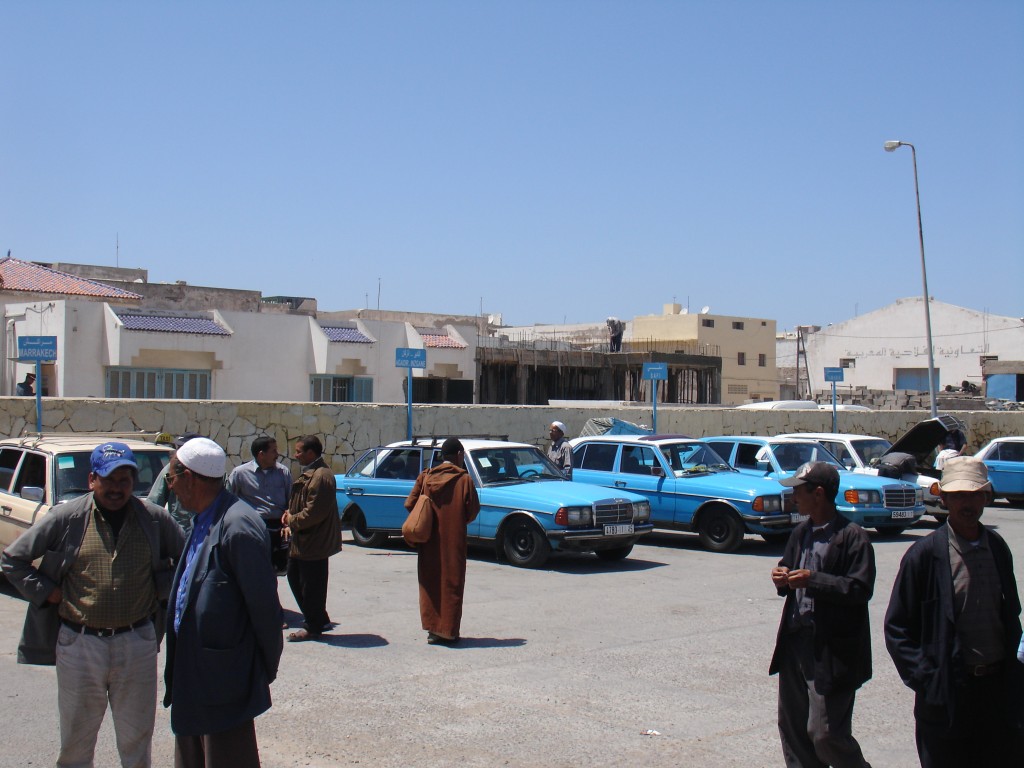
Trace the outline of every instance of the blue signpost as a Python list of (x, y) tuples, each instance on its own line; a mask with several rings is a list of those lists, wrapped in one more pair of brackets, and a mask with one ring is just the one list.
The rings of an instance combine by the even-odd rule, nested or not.
[(397, 368), (407, 368), (407, 439), (411, 440), (413, 435), (412, 420), (412, 368), (426, 368), (426, 350), (419, 348), (397, 348), (395, 364)]
[(842, 367), (824, 367), (824, 381), (831, 382), (832, 396), (832, 431), (837, 432), (837, 426), (836, 383), (844, 381), (844, 372)]
[(652, 428), (655, 434), (657, 434), (657, 395), (658, 381), (666, 381), (668, 377), (668, 370), (667, 363), (655, 362), (657, 363), (643, 363), (642, 379), (652, 381), (652, 399), (653, 409)]
[(36, 432), (42, 432), (41, 417), (42, 411), (41, 400), (42, 378), (41, 365), (42, 361), (57, 361), (57, 336), (20, 336), (18, 340), (18, 362), (34, 362), (36, 382), (35, 390), (36, 402)]

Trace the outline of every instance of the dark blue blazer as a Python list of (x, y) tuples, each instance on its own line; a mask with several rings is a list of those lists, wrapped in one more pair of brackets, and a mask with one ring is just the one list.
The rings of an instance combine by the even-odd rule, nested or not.
[(225, 490), (219, 495), (210, 532), (196, 555), (188, 596), (177, 633), (174, 629), (175, 601), (185, 562), (184, 554), (179, 562), (169, 600), (164, 706), (171, 706), (171, 727), (176, 735), (207, 735), (231, 729), (265, 712), (271, 705), (270, 684), (276, 677), (283, 646), (276, 574), (271, 562), (269, 536), (266, 525), (253, 508)]

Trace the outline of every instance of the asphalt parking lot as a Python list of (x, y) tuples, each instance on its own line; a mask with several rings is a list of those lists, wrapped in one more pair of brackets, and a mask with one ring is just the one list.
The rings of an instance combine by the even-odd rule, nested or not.
[[(586, 555), (559, 556), (538, 572), (515, 569), (478, 550), (471, 554), (460, 647), (428, 646), (419, 627), (414, 554), (399, 544), (389, 549), (361, 549), (349, 544), (332, 562), (329, 612), (339, 626), (321, 643), (286, 644), (279, 678), (273, 687), (274, 708), (256, 721), (264, 766), (623, 766), (699, 766), (747, 768), (782, 765), (776, 727), (776, 680), (766, 675), (782, 605), (768, 577), (782, 550), (750, 535), (736, 554), (711, 554), (700, 549), (694, 535), (656, 533), (623, 563), (608, 564)], [(874, 768), (916, 766), (911, 693), (900, 682), (884, 648), (880, 626), (900, 557), (914, 539), (930, 532), (935, 523), (926, 522), (894, 539), (874, 538), (879, 577), (871, 607), (875, 677), (858, 694), (853, 728)], [(57, 743), (56, 690), (54, 669), (16, 665), (16, 650), (25, 604), (6, 583), (0, 585), (0, 666), (4, 735), (0, 767), (53, 765)], [(999, 530), (1014, 551), (1018, 575), (1024, 558), (1024, 511), (1000, 504), (986, 510), (984, 521)], [(158, 709), (153, 765), (172, 766), (173, 744), (167, 711)], [(96, 766), (118, 765), (108, 714), (101, 733)], [(294, 603), (283, 578), (278, 580), (282, 602), (295, 620)]]

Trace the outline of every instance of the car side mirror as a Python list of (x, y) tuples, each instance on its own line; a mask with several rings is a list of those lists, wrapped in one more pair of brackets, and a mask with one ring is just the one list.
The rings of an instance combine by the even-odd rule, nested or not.
[(659, 477), (665, 477), (665, 470), (660, 466), (656, 465), (651, 467), (651, 475)]
[(20, 494), (23, 499), (36, 502), (42, 502), (44, 498), (44, 488), (33, 486), (24, 486), (21, 490)]

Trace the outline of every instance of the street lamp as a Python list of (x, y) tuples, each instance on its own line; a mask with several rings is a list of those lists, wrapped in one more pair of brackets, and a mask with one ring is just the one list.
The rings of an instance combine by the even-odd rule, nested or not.
[(916, 150), (913, 144), (896, 140), (884, 142), (884, 151), (891, 152), (902, 146), (910, 147), (912, 152), (920, 247), (924, 305), (927, 341), (928, 369), (930, 404), (930, 411), (933, 418), (937, 416), (936, 385), (930, 310), (923, 235), (916, 155)]

